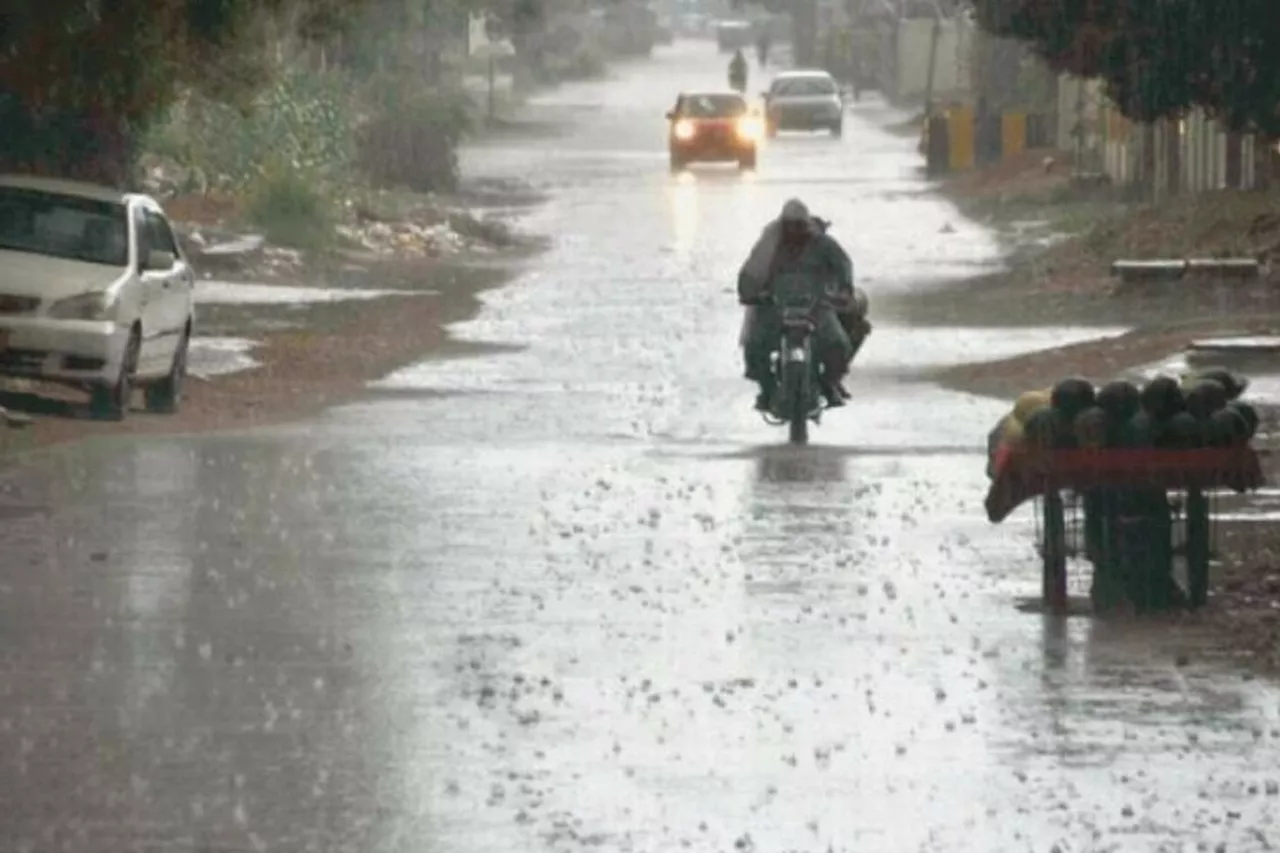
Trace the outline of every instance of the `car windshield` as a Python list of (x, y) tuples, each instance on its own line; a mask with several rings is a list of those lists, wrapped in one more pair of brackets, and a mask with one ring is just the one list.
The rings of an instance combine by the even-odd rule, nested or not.
[(108, 202), (37, 190), (0, 187), (0, 248), (92, 263), (121, 267), (128, 265), (127, 207), (121, 202)]
[(686, 95), (682, 102), (681, 115), (693, 118), (732, 118), (744, 114), (747, 110), (745, 101), (741, 97), (724, 94)]
[(835, 94), (836, 88), (831, 78), (814, 76), (776, 79), (772, 85), (772, 94), (784, 96), (810, 96)]

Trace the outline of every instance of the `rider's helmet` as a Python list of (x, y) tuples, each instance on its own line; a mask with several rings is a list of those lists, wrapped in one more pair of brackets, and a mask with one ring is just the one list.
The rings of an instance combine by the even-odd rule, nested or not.
[(780, 229), (784, 239), (795, 240), (812, 233), (813, 228), (811, 215), (806, 205), (798, 199), (792, 198), (785, 203), (779, 217)]
[(783, 205), (780, 216), (781, 222), (808, 222), (812, 218), (809, 210), (805, 204), (797, 198), (791, 198)]

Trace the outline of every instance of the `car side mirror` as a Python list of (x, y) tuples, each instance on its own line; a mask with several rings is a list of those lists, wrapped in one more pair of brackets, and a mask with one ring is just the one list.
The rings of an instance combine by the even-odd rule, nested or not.
[(676, 114), (674, 110), (668, 110), (665, 115), (667, 120), (670, 121), (674, 120), (676, 118)]
[(152, 249), (147, 255), (144, 260), (143, 271), (166, 271), (172, 269), (176, 261), (176, 256), (171, 252), (163, 250), (156, 250)]

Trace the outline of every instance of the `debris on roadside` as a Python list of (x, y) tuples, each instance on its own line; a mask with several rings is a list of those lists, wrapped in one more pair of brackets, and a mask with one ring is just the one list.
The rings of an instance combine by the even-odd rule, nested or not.
[(487, 252), (516, 245), (519, 241), (508, 224), (498, 219), (490, 217), (479, 217), (464, 209), (453, 209), (432, 205), (419, 205), (393, 216), (364, 205), (352, 205), (355, 221), (337, 227), (339, 235), (376, 254), (423, 258), (451, 257), (464, 252)]
[(463, 237), (451, 229), (447, 222), (430, 225), (422, 225), (411, 222), (374, 222), (362, 225), (342, 225), (337, 228), (339, 234), (369, 251), (382, 255), (393, 255), (434, 258), (455, 255), (469, 247)]
[[(520, 245), (522, 241), (509, 224), (498, 217), (478, 216), (466, 209), (423, 204), (397, 211), (383, 211), (366, 204), (352, 202), (348, 205), (346, 221), (335, 228), (336, 236), (351, 245), (386, 258), (433, 259), (455, 257), (465, 253), (483, 254)], [(274, 278), (295, 277), (305, 269), (307, 260), (303, 252), (270, 244), (259, 234), (237, 233), (223, 227), (204, 224), (175, 222), (179, 241), (203, 277), (234, 275)]]
[(265, 246), (259, 270), (269, 277), (276, 277), (283, 278), (290, 277), (302, 270), (305, 265), (304, 255), (298, 250), (275, 246)]

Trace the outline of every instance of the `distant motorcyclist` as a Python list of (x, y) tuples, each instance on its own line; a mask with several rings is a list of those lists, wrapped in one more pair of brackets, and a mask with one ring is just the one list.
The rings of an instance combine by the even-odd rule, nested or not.
[[(770, 301), (775, 284), (783, 277), (803, 277), (823, 298), (816, 315), (815, 351), (823, 367), (822, 392), (829, 406), (841, 407), (848, 395), (841, 383), (850, 362), (867, 333), (862, 333), (855, 346), (836, 311), (844, 310), (865, 322), (866, 301), (853, 287), (853, 264), (841, 246), (825, 232), (825, 224), (813, 217), (802, 201), (793, 198), (785, 204), (779, 217), (764, 230), (738, 275), (739, 302), (748, 308), (740, 341), (744, 349), (745, 376), (761, 386), (755, 407), (767, 411), (776, 380), (771, 369), (771, 355), (781, 333), (781, 313)], [(861, 325), (855, 322), (851, 326), (861, 333)]]
[(756, 40), (756, 46), (758, 65), (762, 68), (767, 65), (771, 43), (769, 35), (767, 31), (760, 33)]
[(745, 94), (747, 86), (747, 77), (748, 69), (746, 60), (741, 49), (737, 49), (730, 63), (728, 76), (730, 88)]

